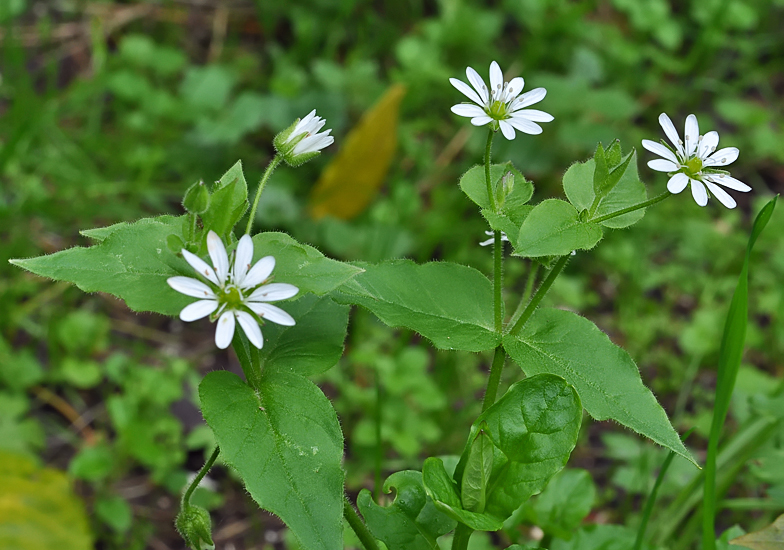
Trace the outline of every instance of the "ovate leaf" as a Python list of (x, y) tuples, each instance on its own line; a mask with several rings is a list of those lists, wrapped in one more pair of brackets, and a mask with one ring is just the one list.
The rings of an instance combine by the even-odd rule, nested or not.
[(550, 373), (564, 378), (577, 389), (585, 408), (591, 416), (599, 420), (613, 419), (677, 453), (696, 464), (671, 425), (665, 412), (649, 389), (643, 385), (638, 368), (626, 351), (612, 343), (607, 336), (590, 321), (571, 312), (555, 309), (542, 308), (535, 312), (517, 336), (510, 335), (504, 336), (504, 347), (528, 376), (544, 373)]
[(494, 449), (493, 441), (483, 428), (480, 428), (467, 450), (464, 470), (461, 481), (461, 495), (462, 507), (467, 510), (480, 513), (484, 511), (486, 503), (488, 487), (493, 469)]
[(351, 219), (363, 211), (373, 198), (382, 184), (389, 168), (397, 142), (397, 128), (400, 103), (405, 93), (405, 87), (400, 84), (394, 84), (378, 102), (365, 113), (359, 123), (344, 140), (340, 152), (324, 171), (312, 191), (310, 201), (310, 214), (316, 219), (329, 215), (342, 219)]
[(387, 546), (388, 550), (432, 550), (438, 548), (436, 540), (456, 527), (456, 522), (437, 509), (430, 498), (426, 493), (422, 483), (422, 473), (415, 471), (402, 471), (391, 474), (384, 484), (383, 491), (388, 494), (394, 490), (396, 494), (393, 502), (387, 506), (380, 506), (373, 501), (370, 491), (363, 489), (358, 496), (357, 505), (373, 535)]
[(578, 211), (570, 204), (564, 201), (556, 199), (548, 199), (536, 205), (527, 216), (521, 226), (518, 239), (514, 245), (514, 255), (526, 257), (561, 256), (568, 254), (577, 249), (589, 249), (594, 247), (602, 237), (602, 230), (598, 225), (581, 221)]
[(476, 352), (494, 348), (501, 338), (494, 332), (492, 286), (489, 280), (478, 271), (472, 268), (448, 262), (436, 262), (419, 265), (407, 260), (393, 260), (374, 265), (360, 264), (365, 270), (339, 289), (333, 296), (338, 302), (360, 305), (368, 309), (389, 326), (409, 328), (418, 332), (433, 342), (439, 349), (456, 349)]
[(243, 215), (248, 207), (248, 190), (242, 167), (241, 161), (237, 161), (220, 179), (213, 188), (209, 203), (209, 208), (201, 216), (203, 223), (205, 236), (210, 229), (212, 230), (224, 239)]
[(55, 548), (73, 550), (87, 550), (94, 547), (83, 502), (74, 494), (68, 477), (58, 470), (38, 467), (30, 457), (0, 450), (0, 488), (0, 548), (24, 550), (49, 550)]
[(263, 508), (279, 516), (297, 537), (305, 548), (317, 550), (342, 550), (343, 472), (341, 468), (343, 440), (338, 419), (328, 400), (313, 383), (295, 374), (280, 372), (264, 373), (258, 394), (233, 373), (219, 371), (209, 373), (200, 384), (199, 391), (202, 411), (207, 422), (214, 432), (223, 459), (237, 471), (254, 500)]

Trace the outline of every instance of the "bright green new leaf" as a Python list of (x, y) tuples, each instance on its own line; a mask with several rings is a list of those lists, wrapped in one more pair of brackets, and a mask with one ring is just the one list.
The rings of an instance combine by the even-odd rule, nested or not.
[(673, 429), (665, 412), (649, 389), (643, 385), (638, 368), (626, 351), (612, 343), (607, 336), (590, 321), (571, 312), (555, 309), (542, 308), (535, 312), (517, 336), (508, 335), (504, 337), (504, 347), (528, 376), (544, 373), (550, 373), (564, 378), (576, 388), (587, 412), (597, 420), (613, 419), (697, 464)]
[(290, 327), (269, 323), (263, 326), (264, 346), (259, 352), (263, 369), (278, 372), (290, 372), (304, 376), (308, 376), (324, 372), (336, 364), (342, 355), (347, 328), (349, 307), (337, 304), (328, 297), (317, 297), (309, 294), (293, 302), (287, 302), (282, 306), (296, 321), (296, 325)]
[(367, 308), (389, 326), (409, 328), (418, 332), (433, 342), (440, 349), (455, 349), (476, 352), (495, 348), (501, 339), (494, 331), (492, 285), (484, 275), (472, 268), (448, 262), (436, 262), (418, 265), (408, 260), (392, 260), (375, 265), (359, 264), (365, 271), (339, 288), (333, 297), (340, 303), (356, 304)]
[(462, 508), (474, 512), (482, 513), (485, 508), (488, 485), (493, 467), (494, 449), (492, 440), (487, 434), (484, 429), (480, 429), (469, 445), (465, 467), (461, 482), (461, 494)]
[(522, 508), (518, 510), (512, 518), (513, 524), (506, 523), (508, 527), (513, 527), (523, 521), (538, 526), (547, 534), (568, 540), (589, 513), (594, 503), (596, 496), (596, 490), (592, 477), (588, 471), (579, 469), (564, 469), (553, 477), (541, 494), (525, 503)]
[(484, 513), (477, 513), (463, 509), (458, 493), (452, 480), (445, 469), (443, 461), (439, 458), (432, 457), (425, 460), (423, 467), (423, 482), (426, 492), (433, 500), (437, 508), (455, 520), (466, 525), (472, 529), (479, 531), (496, 531), (501, 529), (504, 524), (500, 520)]
[(217, 371), (206, 375), (199, 388), (202, 412), (208, 424), (213, 430), (224, 460), (238, 472), (250, 494), (261, 507), (279, 516), (307, 549), (318, 550), (342, 550), (343, 473), (342, 469), (343, 439), (338, 419), (328, 400), (313, 383), (295, 374), (280, 372), (264, 372), (258, 393), (231, 372)]
[(741, 536), (730, 541), (731, 544), (738, 545), (753, 550), (784, 550), (784, 515), (780, 515), (772, 524), (758, 531)]
[(205, 236), (211, 229), (225, 240), (228, 234), (243, 215), (248, 207), (248, 193), (247, 184), (243, 173), (241, 161), (237, 161), (221, 178), (214, 186), (209, 201), (209, 208), (201, 214)]
[(423, 487), (421, 472), (407, 470), (394, 473), (388, 477), (383, 487), (384, 493), (389, 494), (394, 489), (396, 494), (393, 502), (386, 507), (380, 506), (373, 501), (370, 491), (363, 489), (357, 497), (357, 505), (373, 535), (387, 546), (388, 550), (432, 550), (438, 548), (436, 540), (456, 527), (456, 522), (437, 509)]
[(581, 221), (578, 212), (575, 207), (564, 201), (556, 199), (548, 199), (535, 206), (525, 219), (520, 229), (518, 238), (514, 246), (514, 255), (526, 257), (561, 256), (568, 254), (577, 249), (589, 249), (594, 247), (602, 237), (602, 229), (598, 225)]
[[(637, 169), (636, 151), (633, 150), (623, 163), (617, 167), (608, 177), (617, 179), (605, 196), (599, 198), (595, 206), (596, 197), (593, 180), (596, 169), (595, 159), (590, 159), (583, 163), (574, 163), (563, 176), (563, 185), (565, 193), (570, 202), (580, 211), (584, 210), (589, 212), (595, 207), (592, 217), (597, 218), (643, 202), (648, 199), (644, 184), (640, 181)], [(625, 228), (639, 221), (644, 215), (644, 208), (599, 223), (605, 227), (614, 228)]]
[[(72, 282), (85, 292), (106, 292), (124, 300), (133, 311), (149, 311), (174, 316), (194, 300), (175, 291), (165, 281), (170, 277), (179, 275), (196, 277), (193, 268), (168, 248), (166, 242), (168, 235), (180, 233), (183, 217), (162, 216), (157, 218), (146, 218), (131, 224), (117, 224), (101, 230), (91, 230), (84, 233), (101, 242), (88, 248), (76, 247), (50, 255), (20, 260), (11, 260), (12, 263), (41, 276)], [(274, 280), (294, 284), (303, 293), (323, 294), (342, 284), (362, 269), (327, 258), (314, 248), (299, 243), (284, 233), (262, 233), (254, 236), (254, 262), (267, 254), (276, 257), (276, 267), (273, 273)]]
[(92, 536), (89, 527), (89, 523), (82, 500), (73, 493), (70, 481), (64, 473), (51, 468), (40, 468), (30, 457), (0, 450), (0, 521), (0, 548), (20, 550), (49, 550), (53, 549), (86, 550), (93, 548)]
[[(480, 430), (484, 430), (496, 449), (491, 476), (487, 490), (486, 514), (501, 521), (505, 520), (529, 498), (543, 489), (552, 476), (563, 468), (576, 444), (582, 417), (582, 408), (577, 391), (562, 378), (548, 374), (531, 377), (512, 385), (503, 397), (478, 417), (472, 426), (469, 441), (476, 437)], [(471, 459), (471, 448), (467, 446), (455, 471), (455, 480), (462, 485)]]

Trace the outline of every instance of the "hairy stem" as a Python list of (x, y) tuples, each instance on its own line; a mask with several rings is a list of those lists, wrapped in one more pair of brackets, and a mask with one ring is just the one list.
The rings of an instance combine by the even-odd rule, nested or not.
[(509, 322), (510, 327), (514, 325), (523, 313), (525, 306), (530, 298), (533, 291), (533, 286), (535, 282), (540, 266), (539, 262), (534, 262), (530, 267), (524, 290), (519, 303)]
[(497, 206), (494, 193), (492, 188), (491, 175), (491, 152), (494, 133), (492, 129), (489, 129), (486, 145), (484, 160), (485, 177), (488, 197), (492, 212), (497, 212)]
[(220, 447), (216, 446), (212, 454), (193, 480), (188, 487), (181, 500), (181, 507), (184, 508), (189, 505), (189, 501), (193, 493), (201, 481), (209, 471), (215, 462), (220, 452)]
[(348, 499), (344, 499), (344, 516), (350, 526), (366, 550), (380, 550), (376, 540), (370, 532)]
[(252, 228), (261, 194), (269, 178), (275, 169), (282, 161), (282, 155), (277, 154), (269, 163), (260, 181), (250, 213), (246, 230), (246, 234), (250, 234)]
[(592, 223), (598, 223), (644, 208), (646, 208), (663, 200), (673, 195), (668, 191), (665, 192), (653, 198), (638, 204), (595, 218), (587, 220)]
[(557, 277), (562, 271), (568, 261), (570, 255), (568, 254), (563, 256), (558, 260), (536, 292), (521, 315), (509, 331), (510, 335), (515, 335), (519, 332), (538, 306), (541, 301), (550, 288)]
[(503, 346), (499, 345), (495, 350), (489, 377), (488, 380), (483, 402), (482, 411), (483, 412), (493, 405), (496, 399), (499, 384), (500, 384), (501, 375), (505, 361), (506, 353)]

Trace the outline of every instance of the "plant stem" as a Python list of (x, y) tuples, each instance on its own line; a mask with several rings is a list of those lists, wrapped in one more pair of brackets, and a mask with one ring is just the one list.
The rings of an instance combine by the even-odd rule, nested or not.
[(503, 326), (502, 294), (503, 274), (503, 242), (501, 236), (501, 231), (494, 231), (494, 270), (493, 274), (494, 284), (494, 311), (495, 331), (501, 335)]
[(246, 230), (246, 234), (250, 234), (255, 217), (261, 194), (269, 178), (275, 169), (282, 161), (282, 155), (277, 154), (269, 163), (260, 181), (251, 210)]
[(380, 550), (376, 540), (361, 519), (351, 503), (350, 503), (347, 498), (344, 501), (344, 516), (351, 527), (366, 550)]
[(489, 407), (493, 405), (496, 399), (498, 387), (500, 383), (501, 375), (505, 361), (506, 354), (503, 346), (499, 345), (495, 350), (483, 402), (482, 412), (486, 411)]
[(513, 336), (517, 334), (528, 320), (552, 285), (554, 281), (564, 268), (569, 259), (570, 255), (568, 254), (563, 256), (558, 260), (545, 279), (539, 287), (529, 303), (521, 315), (508, 332)]
[(487, 192), (492, 212), (497, 212), (497, 205), (495, 199), (495, 195), (492, 188), (490, 164), (491, 160), (491, 155), (492, 143), (494, 135), (494, 131), (489, 128), (485, 152), (484, 163)]
[(473, 532), (473, 530), (464, 524), (458, 523), (453, 539), (452, 544), (451, 550), (467, 550), (469, 540)]
[(645, 505), (641, 523), (639, 527), (635, 543), (633, 550), (640, 550), (642, 547), (642, 543), (650, 516), (652, 512), (659, 488), (663, 480), (665, 474), (676, 454), (675, 452), (670, 452), (664, 461), (657, 477), (654, 485)]
[(189, 501), (192, 494), (199, 484), (209, 471), (218, 457), (220, 449), (217, 445), (212, 454), (193, 480), (188, 487), (181, 500), (181, 507), (184, 508), (189, 505)]
[(539, 262), (534, 262), (530, 267), (524, 290), (519, 303), (509, 322), (512, 327), (521, 316), (525, 306), (530, 298), (533, 290), (533, 286), (535, 282), (540, 266)]
[(598, 223), (644, 208), (646, 208), (663, 200), (672, 195), (669, 191), (665, 191), (665, 192), (653, 198), (633, 206), (629, 207), (595, 218), (589, 219), (588, 222), (593, 223)]
[(381, 383), (379, 369), (375, 368), (375, 375), (376, 397), (375, 426), (376, 446), (375, 450), (374, 496), (378, 503), (382, 490), (382, 479), (381, 481), (383, 455), (382, 428), (383, 400), (383, 389)]

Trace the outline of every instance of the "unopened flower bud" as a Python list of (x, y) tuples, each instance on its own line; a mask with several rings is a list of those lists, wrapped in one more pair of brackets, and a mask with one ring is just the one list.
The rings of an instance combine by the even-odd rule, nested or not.
[(304, 163), (319, 155), (321, 150), (334, 142), (334, 138), (330, 135), (331, 129), (322, 132), (318, 132), (325, 124), (325, 120), (317, 116), (315, 109), (305, 117), (296, 121), (288, 128), (274, 137), (273, 144), (276, 150), (288, 165), (295, 167)]
[(196, 214), (200, 214), (206, 211), (209, 205), (210, 196), (202, 180), (192, 185), (186, 192), (183, 201), (183, 206), (188, 213)]
[(212, 550), (215, 546), (211, 534), (211, 520), (208, 512), (203, 508), (189, 504), (186, 504), (177, 517), (175, 523), (177, 530), (189, 546), (194, 550)]

